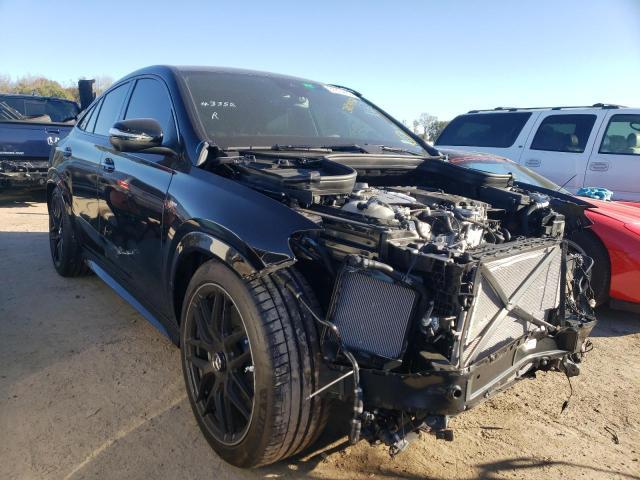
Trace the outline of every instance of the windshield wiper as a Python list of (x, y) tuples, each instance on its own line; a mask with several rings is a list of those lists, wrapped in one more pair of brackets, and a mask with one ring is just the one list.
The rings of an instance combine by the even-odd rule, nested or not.
[(380, 145), (379, 148), (383, 151), (387, 151), (397, 153), (405, 153), (410, 154), (416, 156), (422, 156), (421, 154), (405, 149), (397, 147), (391, 147), (384, 145)]
[(330, 152), (331, 151), (330, 147), (305, 145), (282, 145), (276, 144), (270, 147), (271, 150), (279, 151), (300, 150), (311, 151), (315, 151)]
[(307, 145), (282, 145), (276, 144), (271, 147), (272, 150), (297, 150), (326, 151), (345, 152), (349, 152), (370, 153), (369, 151), (359, 145), (355, 144), (348, 144), (326, 145), (317, 146)]
[(369, 151), (359, 145), (355, 144), (347, 144), (343, 145), (324, 145), (323, 148), (327, 148), (333, 151), (351, 152), (370, 153)]

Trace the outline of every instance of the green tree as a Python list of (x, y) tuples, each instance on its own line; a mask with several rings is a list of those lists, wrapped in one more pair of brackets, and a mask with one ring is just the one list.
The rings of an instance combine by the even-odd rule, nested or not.
[(439, 136), (449, 123), (449, 121), (444, 121), (436, 120), (432, 125), (429, 133), (431, 142), (435, 142), (438, 138)]
[(26, 94), (31, 94), (68, 99), (73, 99), (73, 96), (58, 82), (42, 77), (25, 76), (21, 78), (14, 84), (13, 93)]
[[(437, 121), (437, 117), (425, 112), (421, 114), (417, 120), (417, 127), (420, 127), (422, 129), (422, 133), (420, 134), (424, 140), (430, 140), (430, 134), (433, 124)], [(416, 125), (415, 121), (413, 125)]]
[[(79, 95), (77, 83), (71, 80), (62, 84), (56, 81), (48, 79), (43, 76), (25, 76), (17, 78), (14, 82), (9, 75), (0, 73), (0, 93), (12, 93), (21, 94), (47, 96), (71, 100), (79, 102)], [(94, 88), (97, 95), (103, 93), (113, 82), (112, 78), (105, 75), (95, 76), (95, 81)]]
[(419, 117), (412, 122), (414, 133), (421, 136), (425, 140), (433, 143), (438, 137), (444, 128), (448, 125), (449, 121), (441, 121), (435, 116), (428, 113), (422, 113)]

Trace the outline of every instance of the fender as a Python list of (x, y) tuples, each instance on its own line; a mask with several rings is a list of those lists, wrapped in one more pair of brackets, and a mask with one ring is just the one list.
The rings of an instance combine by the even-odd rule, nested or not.
[(243, 277), (254, 275), (268, 267), (273, 267), (294, 260), (289, 241), (295, 232), (318, 229), (318, 225), (298, 212), (271, 198), (234, 181), (195, 167), (186, 175), (181, 172), (175, 172), (165, 203), (163, 221), (167, 243), (165, 247), (165, 267), (170, 287), (174, 287), (177, 260), (190, 251), (197, 250), (214, 256), (222, 261)]
[(611, 269), (610, 286), (610, 295), (612, 299), (634, 303), (640, 303), (640, 237), (627, 229), (622, 222), (599, 213), (597, 209), (587, 211), (587, 215), (593, 219), (592, 231), (604, 245), (609, 256)]

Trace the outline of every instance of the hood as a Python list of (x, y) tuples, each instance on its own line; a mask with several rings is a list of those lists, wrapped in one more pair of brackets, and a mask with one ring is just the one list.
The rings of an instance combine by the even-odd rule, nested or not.
[(628, 205), (624, 203), (613, 201), (605, 201), (588, 198), (584, 199), (594, 206), (588, 210), (593, 211), (598, 214), (603, 215), (626, 224), (640, 224), (640, 208)]

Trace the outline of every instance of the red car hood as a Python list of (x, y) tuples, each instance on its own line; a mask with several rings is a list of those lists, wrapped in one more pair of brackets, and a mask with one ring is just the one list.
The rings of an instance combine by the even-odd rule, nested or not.
[[(630, 204), (627, 202), (605, 201), (584, 197), (578, 197), (592, 205), (586, 210), (597, 214), (602, 215), (621, 222), (624, 224), (635, 224), (640, 225), (640, 203), (634, 204)], [(513, 161), (497, 155), (478, 152), (472, 152), (444, 149), (440, 152), (447, 154), (450, 163), (464, 165), (465, 163), (474, 162), (496, 162), (511, 163), (516, 164)]]
[(640, 208), (635, 207), (618, 202), (612, 201), (605, 201), (589, 198), (585, 198), (585, 200), (594, 205), (594, 208), (589, 208), (597, 213), (622, 222), (626, 224), (640, 224)]
[(640, 208), (640, 202), (635, 202), (621, 201), (616, 202), (619, 204), (625, 205), (636, 208)]

